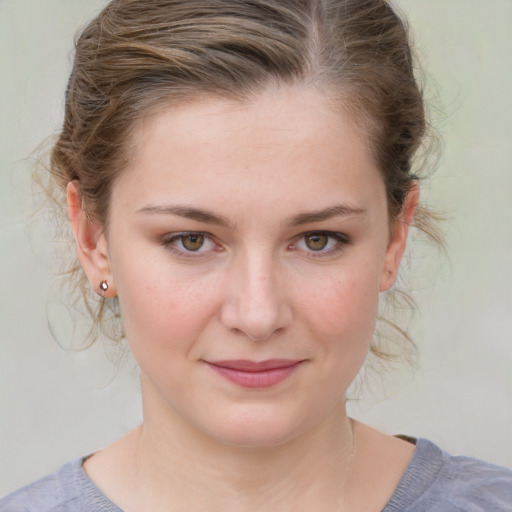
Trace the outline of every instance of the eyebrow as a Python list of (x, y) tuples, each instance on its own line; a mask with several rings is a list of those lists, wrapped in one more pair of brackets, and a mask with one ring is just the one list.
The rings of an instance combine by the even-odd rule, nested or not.
[[(184, 205), (147, 205), (136, 212), (146, 214), (171, 215), (175, 215), (200, 222), (217, 225), (228, 228), (232, 227), (232, 223), (225, 217), (206, 210)], [(344, 216), (359, 215), (366, 213), (366, 209), (351, 206), (346, 204), (337, 204), (321, 210), (301, 212), (291, 218), (287, 223), (289, 226), (297, 226), (303, 224), (319, 222), (330, 219), (334, 217)]]
[(213, 224), (225, 227), (230, 227), (231, 223), (227, 218), (207, 210), (192, 207), (183, 205), (148, 205), (137, 211), (137, 213), (148, 214), (174, 215), (201, 222), (211, 224)]
[(354, 215), (360, 215), (366, 213), (366, 209), (351, 206), (346, 204), (337, 204), (321, 210), (305, 212), (300, 213), (292, 217), (288, 225), (295, 226), (308, 223), (313, 223), (322, 221), (341, 216), (344, 217)]

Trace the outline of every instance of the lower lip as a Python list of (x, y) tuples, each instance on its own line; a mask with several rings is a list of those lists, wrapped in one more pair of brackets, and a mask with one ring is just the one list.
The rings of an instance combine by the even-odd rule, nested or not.
[(289, 366), (259, 371), (246, 371), (228, 368), (207, 363), (209, 367), (228, 380), (244, 388), (261, 389), (269, 388), (278, 384), (288, 378), (299, 366), (300, 362)]

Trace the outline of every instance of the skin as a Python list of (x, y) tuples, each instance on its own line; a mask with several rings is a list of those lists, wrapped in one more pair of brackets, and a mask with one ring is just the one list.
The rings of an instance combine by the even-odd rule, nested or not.
[[(374, 331), (379, 294), (393, 286), (418, 198), (416, 186), (408, 194), (401, 217), (389, 226), (385, 186), (363, 136), (348, 116), (332, 109), (325, 97), (313, 89), (284, 87), (267, 90), (244, 104), (213, 98), (173, 108), (146, 119), (136, 128), (135, 158), (113, 186), (108, 233), (85, 217), (76, 183), (68, 185), (69, 214), (82, 266), (96, 290), (104, 278), (110, 284), (105, 296), (118, 295), (130, 347), (141, 369), (145, 423), (131, 434), (87, 460), (84, 466), (91, 479), (123, 510), (281, 510), (380, 510), (391, 496), (413, 453), (413, 446), (353, 422), (346, 416), (344, 394), (366, 357)], [(299, 360), (298, 368), (285, 380), (267, 389), (246, 389), (223, 378), (207, 363), (235, 359), (262, 361), (275, 358)], [(204, 237), (202, 242), (183, 235), (192, 232)]]

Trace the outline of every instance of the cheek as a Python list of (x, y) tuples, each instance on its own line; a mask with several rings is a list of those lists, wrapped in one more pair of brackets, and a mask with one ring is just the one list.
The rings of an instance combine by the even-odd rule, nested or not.
[[(321, 281), (314, 287), (310, 284), (297, 293), (304, 298), (300, 308), (313, 324), (316, 331), (322, 334), (325, 339), (339, 338), (345, 344), (354, 338), (354, 341), (371, 338), (375, 325), (377, 313), (379, 296), (378, 289), (380, 279), (377, 271), (372, 272), (365, 269), (364, 265), (359, 268), (342, 269), (337, 274)], [(366, 267), (376, 269), (375, 265)]]
[(309, 385), (309, 390), (315, 398), (315, 402), (310, 405), (310, 411), (319, 410), (321, 414), (344, 396), (346, 391), (360, 370), (368, 354), (374, 333), (378, 304), (378, 292), (375, 274), (369, 276), (367, 272), (340, 272), (338, 278), (328, 281), (324, 280), (321, 287), (308, 287), (300, 292), (302, 296), (309, 298), (301, 303), (300, 310), (297, 314), (306, 324), (299, 325), (300, 331), (308, 335), (315, 374)]
[(171, 351), (176, 350), (190, 350), (205, 325), (217, 312), (220, 300), (217, 283), (211, 278), (206, 277), (198, 278), (188, 269), (181, 270), (172, 267), (164, 261), (145, 261), (144, 265), (130, 265), (129, 261), (120, 261), (115, 268), (116, 272), (114, 277), (119, 284), (118, 288), (120, 305), (127, 337), (136, 357), (141, 348), (152, 351), (159, 350)]
[(359, 371), (369, 351), (373, 337), (379, 301), (378, 282), (378, 266), (367, 262), (364, 264), (341, 268), (337, 276), (319, 283), (317, 287), (310, 287), (300, 293), (309, 300), (303, 302), (301, 307), (302, 315), (308, 322), (307, 329), (316, 341), (316, 356), (322, 367), (318, 383), (318, 392), (323, 393), (330, 388), (336, 397), (340, 390), (346, 390)]

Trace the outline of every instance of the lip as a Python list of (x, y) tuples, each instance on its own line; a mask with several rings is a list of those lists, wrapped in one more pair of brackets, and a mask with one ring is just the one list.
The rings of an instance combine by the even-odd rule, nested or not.
[(286, 379), (297, 370), (297, 369), (304, 360), (275, 359), (258, 362), (249, 360), (233, 360), (215, 361), (211, 362), (205, 361), (208, 366), (220, 375), (230, 381), (244, 388), (263, 389), (275, 386)]

